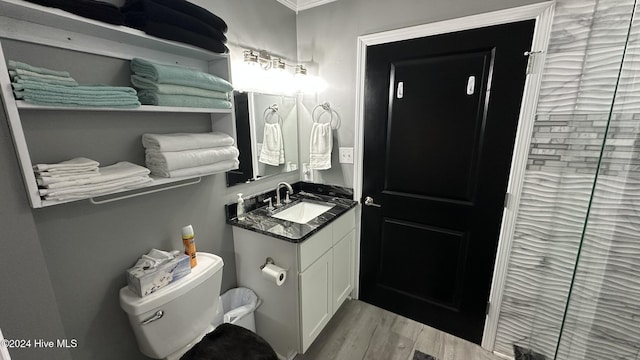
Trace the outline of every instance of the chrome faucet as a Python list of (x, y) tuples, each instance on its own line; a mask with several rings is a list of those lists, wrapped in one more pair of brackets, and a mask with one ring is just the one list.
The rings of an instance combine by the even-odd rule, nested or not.
[(283, 205), (281, 202), (280, 194), (280, 190), (281, 186), (285, 186), (287, 189), (285, 200), (283, 201), (285, 205), (286, 204), (290, 203), (292, 201), (288, 198), (290, 194), (293, 194), (293, 190), (291, 186), (291, 185), (286, 182), (279, 182), (276, 188), (276, 200), (275, 207), (279, 207)]

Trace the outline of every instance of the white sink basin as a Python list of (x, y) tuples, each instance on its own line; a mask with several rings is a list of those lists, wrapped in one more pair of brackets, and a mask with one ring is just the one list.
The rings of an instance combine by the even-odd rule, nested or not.
[(272, 217), (297, 223), (304, 224), (324, 213), (328, 210), (335, 206), (334, 204), (326, 203), (302, 201), (284, 210), (272, 215)]

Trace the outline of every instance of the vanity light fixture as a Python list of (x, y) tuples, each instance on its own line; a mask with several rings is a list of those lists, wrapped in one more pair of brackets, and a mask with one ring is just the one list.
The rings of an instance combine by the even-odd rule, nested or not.
[(298, 65), (294, 66), (286, 64), (284, 60), (281, 58), (274, 56), (263, 50), (258, 51), (254, 50), (243, 50), (244, 62), (250, 64), (258, 64), (262, 69), (267, 70), (275, 69), (278, 70), (285, 70), (287, 66), (290, 67), (295, 67), (295, 74), (299, 74), (306, 75), (306, 68), (302, 65)]
[[(270, 54), (264, 50), (253, 50), (247, 49), (243, 51), (243, 62), (246, 66), (241, 72), (241, 76), (233, 76), (238, 84), (242, 83), (241, 88), (263, 91), (289, 93), (309, 93), (320, 92), (326, 87), (326, 83), (318, 77), (313, 75), (309, 75), (306, 66), (301, 64), (289, 65), (281, 58)], [(291, 67), (290, 71), (286, 70)]]

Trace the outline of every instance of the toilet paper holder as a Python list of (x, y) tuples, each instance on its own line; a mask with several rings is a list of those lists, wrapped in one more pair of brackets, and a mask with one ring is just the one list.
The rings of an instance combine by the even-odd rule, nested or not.
[(271, 264), (275, 265), (274, 261), (271, 257), (267, 257), (265, 260), (265, 263), (260, 266), (261, 271), (266, 265)]

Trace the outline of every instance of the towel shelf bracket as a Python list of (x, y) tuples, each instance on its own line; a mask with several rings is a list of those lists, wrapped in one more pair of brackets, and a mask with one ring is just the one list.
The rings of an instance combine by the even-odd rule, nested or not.
[[(106, 195), (95, 197), (89, 199), (92, 204), (99, 205), (126, 199), (149, 194), (158, 192), (182, 187), (196, 184), (201, 183), (202, 177), (197, 177), (192, 179), (188, 179), (183, 182), (175, 183), (166, 186), (160, 185), (155, 185), (158, 186), (154, 188), (136, 192), (135, 191), (140, 189), (133, 189), (127, 192), (135, 192), (124, 195)], [(103, 201), (102, 198), (106, 198)]]

